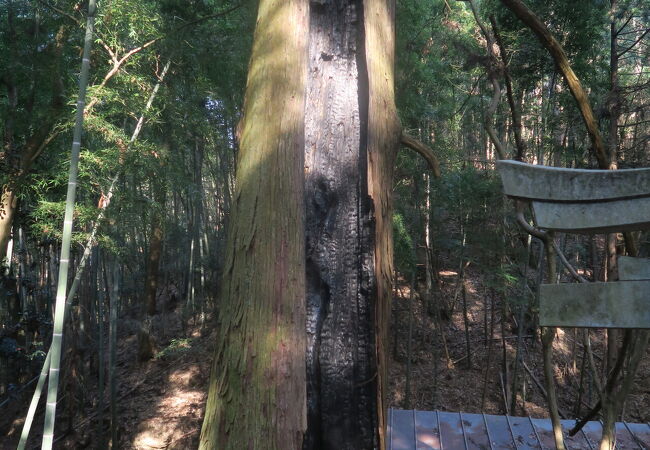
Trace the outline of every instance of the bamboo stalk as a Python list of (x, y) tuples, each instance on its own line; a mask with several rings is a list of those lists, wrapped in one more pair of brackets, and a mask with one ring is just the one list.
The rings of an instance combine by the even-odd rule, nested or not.
[[(517, 334), (516, 349), (512, 379), (512, 386), (511, 390), (512, 394), (511, 399), (511, 404), (510, 408), (514, 415), (516, 412), (517, 394), (518, 390), (519, 366), (522, 356), (523, 331), (525, 324), (524, 304), (519, 304), (518, 307)], [(527, 286), (527, 276), (528, 262), (530, 257), (531, 243), (531, 237), (530, 234), (527, 240), (526, 254), (523, 262), (522, 279), (522, 298), (525, 298), (525, 291), (524, 287)]]
[(481, 399), (481, 412), (485, 411), (484, 410), (485, 402), (487, 391), (487, 386), (491, 367), (493, 343), (497, 338), (494, 338), (495, 314), (494, 315), (495, 307), (495, 298), (492, 292), (490, 296), (491, 303), (490, 332), (490, 337), (488, 341), (488, 348), (486, 361), (485, 368), (485, 374), (484, 378), (483, 387)]
[[(66, 298), (64, 310), (64, 323), (66, 314), (75, 295), (79, 285), (93, 246), (95, 242), (99, 227), (106, 213), (106, 209), (114, 192), (120, 173), (118, 173), (112, 180), (106, 195), (105, 194), (106, 201), (102, 202), (98, 216), (95, 220), (93, 228), (87, 241), (85, 246), (83, 255), (78, 265), (74, 280)], [(24, 450), (27, 441), (35, 413), (42, 391), (37, 388), (32, 397), (19, 442), (18, 450)], [(159, 78), (158, 82), (154, 87), (145, 107), (144, 112), (139, 119), (129, 142), (129, 146), (136, 141), (142, 128), (144, 120), (145, 114), (150, 108), (170, 66), (171, 60), (168, 60)], [(44, 384), (50, 367), (51, 355), (51, 347), (46, 357), (37, 386)]]
[(42, 447), (43, 450), (50, 450), (53, 445), (61, 357), (63, 340), (63, 330), (70, 255), (73, 219), (81, 138), (83, 126), (86, 89), (89, 77), (91, 44), (93, 40), (94, 24), (96, 9), (96, 0), (89, 0), (87, 21), (79, 86), (76, 117), (73, 138), (66, 203), (57, 290), (54, 325), (52, 338), (48, 390)]
[[(96, 433), (97, 435), (98, 448), (101, 450), (105, 448), (104, 437), (104, 421), (103, 417), (104, 403), (105, 367), (104, 349), (105, 345), (104, 339), (105, 317), (104, 303), (105, 299), (105, 295), (104, 294), (102, 298), (98, 298), (98, 367), (99, 374), (98, 381), (98, 395), (97, 414), (98, 416)], [(98, 277), (101, 276), (101, 271), (98, 271)]]

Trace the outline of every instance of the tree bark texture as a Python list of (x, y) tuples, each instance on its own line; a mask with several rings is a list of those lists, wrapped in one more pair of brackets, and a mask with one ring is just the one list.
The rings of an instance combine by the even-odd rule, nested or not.
[(329, 1), (311, 4), (310, 15), (309, 65), (305, 125), (305, 182), (307, 282), (307, 380), (308, 428), (303, 449), (335, 448), (340, 449), (373, 448), (377, 446), (375, 354), (372, 321), (374, 294), (373, 253), (373, 226), (367, 180), (367, 126), (368, 84), (364, 53), (363, 5), (361, 0)]
[(368, 191), (372, 201), (375, 222), (374, 265), (376, 289), (375, 316), (375, 343), (377, 354), (377, 372), (378, 388), (376, 393), (378, 406), (377, 410), (380, 440), (380, 448), (385, 448), (386, 411), (384, 407), (388, 376), (387, 365), (389, 320), (392, 297), (393, 251), (392, 228), (392, 185), (394, 165), (401, 132), (395, 104), (395, 94), (394, 90), (395, 6), (394, 0), (365, 0), (364, 5), (365, 43), (366, 63), (369, 89), (367, 146), (368, 166)]
[(260, 0), (258, 16), (247, 83), (234, 203), (232, 208), (219, 313), (217, 339), (205, 416), (199, 445), (199, 449), (297, 449), (301, 447), (306, 424), (305, 299), (304, 155), (304, 112), (308, 33), (308, 3), (304, 0)]
[(394, 0), (261, 0), (247, 87), (235, 193), (220, 309), (218, 339), (200, 445), (202, 449), (276, 448), (281, 449), (370, 449), (383, 447), (385, 422), (384, 397), (387, 370), (385, 345), (390, 303), (392, 265), (391, 202), (393, 165), (401, 134), (394, 102)]

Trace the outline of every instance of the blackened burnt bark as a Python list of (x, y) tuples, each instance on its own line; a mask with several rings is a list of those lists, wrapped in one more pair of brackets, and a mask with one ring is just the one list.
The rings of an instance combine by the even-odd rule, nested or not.
[(368, 81), (365, 61), (363, 7), (362, 0), (312, 0), (310, 7), (310, 35), (305, 127), (305, 178), (307, 301), (307, 392), (308, 426), (303, 449), (363, 450), (377, 447), (376, 347), (374, 332), (375, 296), (373, 253), (375, 235), (370, 200), (368, 194), (367, 161)]

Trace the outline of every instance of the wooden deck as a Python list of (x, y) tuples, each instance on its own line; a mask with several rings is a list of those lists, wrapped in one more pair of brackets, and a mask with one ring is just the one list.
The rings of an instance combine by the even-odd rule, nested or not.
[[(415, 450), (502, 449), (546, 449), (551, 450), (555, 449), (550, 419), (535, 419), (527, 417), (518, 417), (462, 413), (454, 412), (402, 410), (389, 409), (388, 450)], [(639, 449), (650, 450), (650, 425), (621, 422), (616, 424), (617, 436), (617, 449)], [(564, 419), (562, 423), (565, 431), (565, 444), (567, 449), (597, 449), (602, 431), (601, 422), (590, 422), (575, 436), (569, 437), (567, 431), (574, 425), (574, 421)]]

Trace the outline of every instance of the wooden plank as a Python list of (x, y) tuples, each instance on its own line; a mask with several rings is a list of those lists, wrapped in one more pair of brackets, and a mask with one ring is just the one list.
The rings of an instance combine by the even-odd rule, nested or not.
[(515, 445), (514, 439), (509, 427), (508, 420), (505, 416), (490, 415), (486, 414), (485, 417), (487, 426), (489, 430), (489, 434), (492, 442), (492, 448), (495, 449), (506, 450), (516, 448)]
[(413, 450), (415, 447), (415, 443), (414, 410), (404, 410), (392, 409), (389, 432), (390, 436), (390, 450)]
[(441, 449), (437, 417), (435, 412), (429, 411), (416, 411), (415, 422), (416, 444), (416, 449), (419, 450), (442, 450)]
[(465, 449), (464, 436), (461, 424), (459, 413), (443, 412), (438, 413), (441, 447), (444, 449)]
[(528, 450), (541, 449), (541, 446), (533, 429), (531, 421), (528, 417), (510, 417), (511, 426), (514, 439), (517, 445), (517, 450)]
[(562, 420), (561, 423), (562, 425), (564, 438), (567, 448), (571, 449), (580, 450), (592, 450), (592, 447), (582, 432), (577, 433), (573, 436), (569, 436), (569, 430), (575, 425), (575, 421), (571, 420)]
[(574, 284), (544, 284), (540, 286), (540, 307), (539, 318), (541, 326), (616, 328), (650, 328), (650, 280), (640, 281), (599, 282)]
[(537, 226), (543, 229), (577, 233), (600, 233), (617, 232), (650, 229), (650, 197), (639, 198), (593, 203), (574, 203), (532, 202)]
[(465, 434), (467, 445), (469, 449), (490, 449), (490, 443), (482, 414), (477, 414), (461, 413), (461, 417), (463, 426), (463, 430)]
[(636, 438), (637, 441), (650, 450), (650, 425), (646, 424), (636, 423), (626, 423), (626, 425)]
[(629, 257), (625, 256), (618, 256), (618, 262), (619, 280), (650, 280), (650, 259), (646, 258)]
[(650, 196), (650, 168), (617, 170), (616, 171), (600, 170), (571, 169), (534, 165), (508, 160), (497, 161), (497, 167), (500, 173), (506, 195), (514, 197), (552, 201), (597, 201)]

